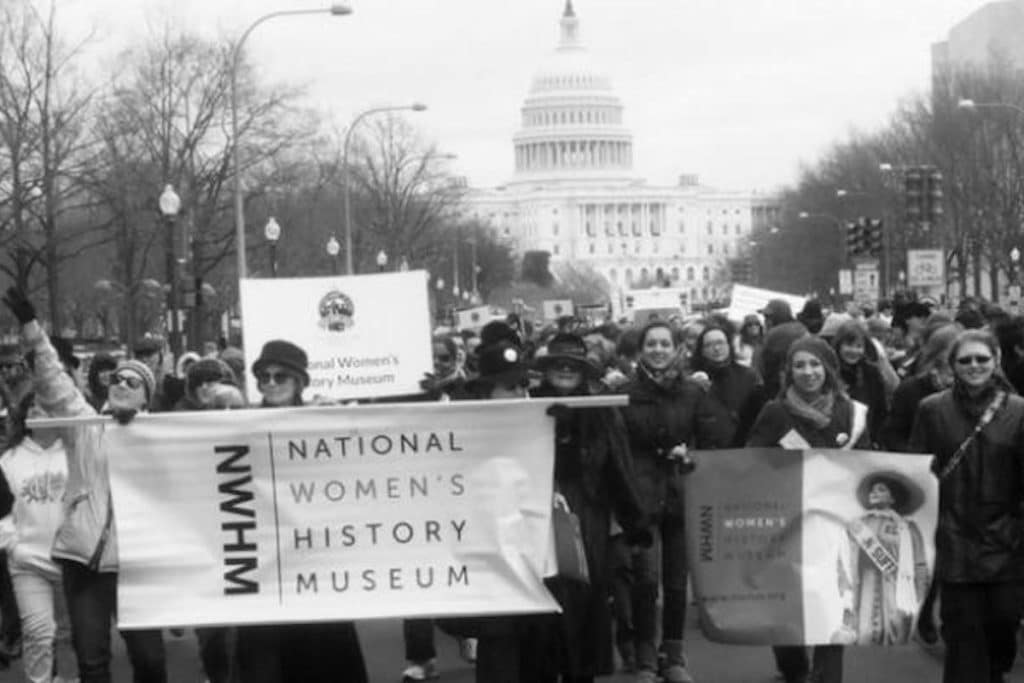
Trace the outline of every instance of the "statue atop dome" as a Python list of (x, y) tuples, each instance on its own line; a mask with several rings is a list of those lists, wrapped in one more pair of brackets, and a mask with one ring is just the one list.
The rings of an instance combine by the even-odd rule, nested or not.
[(573, 8), (572, 0), (566, 0), (565, 8), (560, 22), (561, 26), (561, 40), (559, 45), (559, 49), (574, 49), (580, 47), (578, 33), (578, 19)]

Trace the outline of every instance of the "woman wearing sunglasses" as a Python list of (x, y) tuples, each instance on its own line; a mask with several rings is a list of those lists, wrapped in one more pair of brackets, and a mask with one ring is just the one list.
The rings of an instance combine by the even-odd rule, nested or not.
[(979, 681), (1001, 681), (1014, 663), (1024, 569), (1022, 510), (1024, 506), (1024, 404), (1001, 374), (998, 343), (990, 333), (978, 330), (962, 331), (950, 349), (949, 360), (954, 376), (952, 387), (921, 401), (910, 440), (910, 451), (935, 454), (932, 468), (940, 480), (939, 513), (936, 535), (935, 577), (940, 595), (941, 632), (945, 641), (944, 682)]
[[(72, 629), (72, 641), (82, 683), (110, 683), (110, 634), (116, 606), (117, 564), (116, 525), (113, 521), (103, 424), (91, 423), (84, 426), (62, 429), (62, 441), (66, 444), (68, 477), (65, 487), (63, 515), (50, 553), (59, 566)], [(35, 352), (34, 373), (37, 406), (50, 417), (82, 416), (96, 414), (72, 377), (66, 373), (55, 349), (36, 319), (34, 307), (21, 291), (11, 287), (2, 299), (20, 323), (23, 343)], [(146, 410), (155, 388), (154, 374), (140, 361), (128, 360), (119, 363), (112, 376), (108, 396), (108, 410), (116, 415), (129, 415)], [(163, 640), (159, 630), (122, 631), (137, 683), (167, 683)]]
[[(349, 683), (366, 683), (367, 675), (355, 625), (350, 622), (328, 622), (330, 623), (247, 626), (238, 628), (237, 651), (239, 679), (245, 683), (335, 683), (340, 680)], [(252, 368), (261, 398), (261, 408), (299, 407), (304, 405), (303, 392), (310, 382), (307, 353), (295, 344), (284, 340), (273, 340), (266, 343)]]

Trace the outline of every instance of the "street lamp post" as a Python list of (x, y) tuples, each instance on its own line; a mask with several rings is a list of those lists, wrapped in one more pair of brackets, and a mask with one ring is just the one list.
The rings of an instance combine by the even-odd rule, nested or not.
[(973, 110), (980, 108), (1002, 108), (1012, 110), (1024, 115), (1024, 107), (1012, 103), (1000, 102), (977, 102), (971, 99), (963, 98), (958, 101), (957, 105), (958, 109)]
[(239, 62), (243, 46), (255, 28), (267, 21), (276, 17), (326, 13), (335, 16), (351, 15), (352, 10), (349, 6), (342, 3), (336, 3), (327, 8), (284, 10), (275, 11), (261, 16), (251, 23), (236, 44), (232, 53), (230, 66), (231, 142), (232, 162), (234, 173), (233, 189), (236, 239), (236, 255), (238, 275), (239, 279), (245, 278), (247, 274), (246, 262), (244, 204), (242, 191), (238, 112), (238, 90), (237, 83)]
[(352, 232), (350, 192), (350, 181), (348, 160), (350, 144), (352, 133), (363, 119), (373, 114), (392, 111), (402, 111), (406, 110), (418, 112), (427, 110), (426, 104), (416, 102), (409, 105), (402, 105), (375, 107), (363, 111), (354, 118), (346, 133), (343, 146), (343, 158), (342, 162), (344, 179), (343, 197), (345, 228), (346, 275), (355, 275), (352, 242)]
[(1009, 293), (1010, 305), (1012, 314), (1017, 315), (1019, 311), (1020, 305), (1021, 290), (1019, 274), (1019, 267), (1021, 255), (1020, 249), (1014, 245), (1009, 254), (1011, 265)]
[(332, 261), (333, 274), (338, 276), (339, 272), (338, 256), (340, 252), (340, 244), (334, 235), (331, 235), (326, 245), (326, 250)]
[(264, 234), (268, 244), (269, 250), (271, 274), (273, 278), (277, 278), (277, 263), (276, 248), (277, 242), (281, 235), (281, 228), (274, 217), (270, 217), (265, 227)]
[(171, 185), (167, 184), (159, 198), (159, 209), (165, 221), (165, 273), (168, 285), (168, 300), (167, 307), (170, 318), (170, 345), (172, 356), (172, 363), (181, 353), (181, 347), (178, 288), (176, 267), (177, 261), (175, 250), (175, 223), (181, 207), (181, 200)]
[(379, 272), (384, 272), (386, 268), (388, 261), (388, 257), (386, 252), (382, 248), (376, 256), (376, 264)]

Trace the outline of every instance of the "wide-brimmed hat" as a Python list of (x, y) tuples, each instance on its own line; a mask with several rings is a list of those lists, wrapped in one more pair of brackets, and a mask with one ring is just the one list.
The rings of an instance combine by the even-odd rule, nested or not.
[(857, 498), (863, 507), (868, 508), (868, 495), (872, 487), (877, 483), (882, 482), (889, 488), (893, 498), (892, 509), (897, 513), (904, 516), (911, 514), (921, 507), (925, 500), (925, 494), (922, 488), (905, 474), (892, 470), (883, 470), (867, 474), (860, 482), (856, 492)]
[(582, 338), (577, 335), (569, 333), (559, 333), (552, 337), (548, 343), (544, 354), (538, 357), (535, 362), (535, 367), (543, 372), (557, 364), (568, 363), (590, 378), (598, 378), (603, 375), (602, 370), (589, 358), (586, 344)]

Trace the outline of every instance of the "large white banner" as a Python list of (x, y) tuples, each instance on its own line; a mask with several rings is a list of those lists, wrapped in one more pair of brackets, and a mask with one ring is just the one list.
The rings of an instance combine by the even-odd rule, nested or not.
[(112, 423), (105, 426), (120, 557), (118, 597), (120, 628), (139, 628), (395, 617), (550, 612), (558, 608), (541, 582), (549, 546), (553, 464), (553, 421), (543, 413), (548, 401), (487, 401), (370, 406), (198, 412), (141, 416), (125, 427)]
[(731, 303), (726, 315), (732, 320), (741, 320), (747, 315), (757, 313), (766, 306), (771, 299), (780, 299), (786, 301), (790, 306), (794, 315), (801, 310), (806, 300), (804, 297), (740, 284), (733, 284), (731, 294)]
[[(429, 314), (425, 270), (340, 277), (260, 279), (240, 280), (244, 346), (247, 370), (257, 358), (265, 342), (275, 339), (285, 339), (303, 348), (309, 356), (311, 383), (307, 393), (337, 399), (390, 396), (418, 393), (425, 373), (432, 371)], [(249, 398), (259, 396), (251, 371), (246, 378)]]

